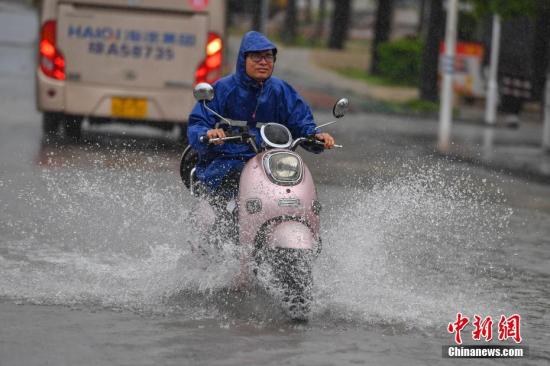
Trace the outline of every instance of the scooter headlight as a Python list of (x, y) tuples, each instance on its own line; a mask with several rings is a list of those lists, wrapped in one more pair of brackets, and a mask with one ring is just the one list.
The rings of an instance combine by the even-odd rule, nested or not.
[(267, 155), (266, 156), (265, 166), (268, 174), (276, 183), (284, 185), (292, 185), (297, 184), (301, 180), (303, 167), (300, 158), (295, 154), (284, 152), (280, 152)]

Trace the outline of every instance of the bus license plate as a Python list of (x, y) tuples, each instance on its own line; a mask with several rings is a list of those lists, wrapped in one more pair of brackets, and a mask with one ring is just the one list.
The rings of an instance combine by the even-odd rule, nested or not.
[(145, 118), (147, 115), (147, 99), (139, 98), (131, 98), (113, 97), (111, 100), (111, 112), (112, 116), (116, 117), (135, 118)]

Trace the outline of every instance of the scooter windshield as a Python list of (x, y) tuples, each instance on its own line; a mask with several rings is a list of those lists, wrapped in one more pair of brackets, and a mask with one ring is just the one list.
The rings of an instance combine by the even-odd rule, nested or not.
[(268, 146), (275, 148), (287, 148), (291, 146), (292, 140), (292, 136), (289, 130), (284, 126), (280, 124), (276, 123), (268, 123), (261, 127), (260, 133), (263, 140)]

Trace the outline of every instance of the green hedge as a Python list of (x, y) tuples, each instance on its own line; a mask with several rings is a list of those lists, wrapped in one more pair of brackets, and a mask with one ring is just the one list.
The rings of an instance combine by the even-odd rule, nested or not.
[(421, 41), (417, 39), (400, 39), (398, 40), (383, 43), (378, 46), (378, 51), (379, 55), (381, 76), (388, 79), (397, 84), (416, 86), (419, 84), (421, 63), (421, 57), (423, 45)]

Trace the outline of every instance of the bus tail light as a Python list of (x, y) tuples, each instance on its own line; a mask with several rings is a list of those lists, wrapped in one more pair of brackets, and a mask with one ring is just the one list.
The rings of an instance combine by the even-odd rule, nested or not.
[(223, 42), (220, 36), (216, 33), (210, 32), (208, 35), (208, 41), (206, 47), (206, 58), (201, 63), (197, 69), (195, 75), (195, 82), (197, 83), (204, 82), (213, 83), (221, 77), (222, 73), (222, 62)]
[(65, 80), (65, 60), (62, 54), (56, 47), (56, 21), (50, 20), (44, 23), (41, 29), (39, 46), (40, 62), (40, 67), (43, 73), (49, 77), (59, 80)]

